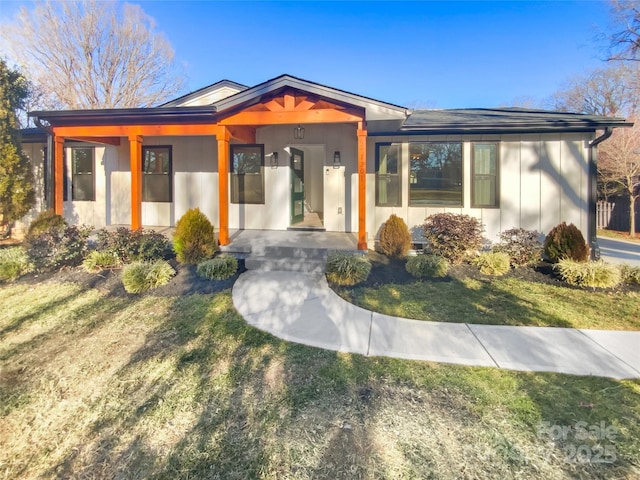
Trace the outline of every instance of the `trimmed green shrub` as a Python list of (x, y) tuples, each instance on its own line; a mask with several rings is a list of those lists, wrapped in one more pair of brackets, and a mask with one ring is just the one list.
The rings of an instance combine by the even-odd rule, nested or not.
[(326, 267), (327, 274), (327, 279), (331, 282), (340, 285), (354, 285), (365, 281), (369, 276), (371, 269), (371, 264), (364, 256), (357, 254), (353, 254), (345, 252), (333, 252), (328, 255)]
[(129, 293), (139, 293), (168, 284), (171, 279), (176, 273), (169, 263), (163, 260), (156, 260), (154, 261), (138, 261), (124, 266), (122, 272), (122, 280), (125, 290)]
[(616, 265), (605, 263), (603, 260), (586, 262), (581, 262), (565, 258), (559, 260), (557, 264), (554, 268), (558, 271), (563, 280), (572, 285), (588, 287), (611, 288), (616, 286), (620, 283), (621, 279), (620, 269)]
[(33, 267), (23, 247), (12, 247), (8, 248), (0, 249), (0, 281), (12, 281), (21, 276), (32, 271)]
[(640, 267), (636, 266), (622, 265), (620, 266), (621, 280), (622, 282), (630, 284), (640, 284)]
[(53, 271), (66, 266), (74, 267), (81, 263), (88, 249), (87, 240), (92, 230), (91, 226), (65, 226), (61, 228), (53, 225), (49, 230), (36, 234), (26, 235), (24, 243), (25, 251), (38, 272)]
[(113, 268), (118, 268), (120, 265), (120, 260), (114, 252), (99, 250), (92, 250), (85, 258), (82, 263), (83, 268), (90, 273), (96, 273), (106, 268), (110, 269)]
[(57, 215), (53, 209), (42, 211), (30, 224), (27, 233), (27, 235), (33, 236), (48, 232), (54, 229), (58, 229), (62, 230), (67, 224), (62, 215)]
[(229, 278), (235, 274), (238, 267), (238, 263), (236, 258), (232, 256), (221, 256), (199, 263), (197, 266), (196, 272), (198, 276), (211, 280), (224, 280)]
[(578, 262), (586, 262), (589, 257), (589, 249), (580, 230), (573, 224), (567, 225), (565, 221), (553, 227), (547, 235), (544, 242), (544, 251), (545, 255), (550, 261), (555, 263), (562, 259), (569, 259)]
[(500, 242), (492, 249), (497, 252), (503, 252), (509, 255), (512, 266), (524, 266), (538, 263), (541, 257), (542, 243), (539, 239), (541, 234), (534, 230), (528, 230), (521, 228), (513, 228), (499, 233)]
[(423, 226), (426, 238), (429, 243), (429, 248), (432, 253), (444, 257), (454, 264), (459, 264), (467, 257), (472, 254), (475, 254), (482, 244), (482, 237), (483, 227), (481, 223), (477, 218), (462, 214), (444, 213), (431, 215), (427, 217)]
[(96, 250), (110, 253), (117, 257), (121, 263), (130, 263), (134, 261), (149, 261), (163, 259), (171, 249), (169, 239), (162, 234), (151, 230), (131, 230), (125, 227), (121, 227), (114, 231), (109, 231), (103, 228), (97, 232), (97, 243)]
[(430, 277), (445, 277), (449, 268), (449, 262), (444, 257), (436, 255), (418, 255), (413, 257), (408, 258), (405, 267), (408, 273), (417, 278)]
[(402, 218), (392, 214), (382, 227), (379, 236), (379, 248), (381, 253), (393, 258), (405, 258), (411, 245), (411, 236), (408, 227)]
[(197, 264), (212, 257), (217, 249), (213, 226), (207, 217), (197, 208), (187, 211), (178, 221), (176, 225), (176, 230), (173, 239), (173, 244), (177, 259), (180, 263)]
[(473, 260), (473, 264), (479, 267), (481, 273), (486, 275), (501, 276), (508, 272), (510, 268), (510, 256), (504, 252), (492, 252), (483, 252)]

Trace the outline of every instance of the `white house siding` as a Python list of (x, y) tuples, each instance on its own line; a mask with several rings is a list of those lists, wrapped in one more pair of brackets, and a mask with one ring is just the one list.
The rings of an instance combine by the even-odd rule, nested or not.
[[(485, 228), (485, 239), (496, 242), (501, 231), (516, 227), (536, 230), (545, 234), (555, 225), (563, 221), (576, 224), (585, 237), (588, 231), (588, 142), (594, 137), (590, 134), (532, 134), (526, 135), (512, 135), (418, 136), (370, 137), (367, 144), (367, 231), (370, 242), (376, 238), (381, 227), (392, 213), (405, 219), (416, 241), (421, 239), (421, 226), (427, 216), (437, 213), (448, 212), (469, 214), (480, 219)], [(409, 166), (408, 143), (420, 141), (463, 141), (463, 208), (425, 207), (409, 207)], [(471, 146), (474, 141), (499, 141), (500, 162), (499, 179), (500, 208), (471, 208)], [(384, 142), (401, 143), (401, 157), (402, 205), (398, 207), (375, 207), (375, 144)]]
[(29, 213), (16, 222), (13, 228), (13, 233), (19, 235), (25, 233), (32, 220), (42, 211), (46, 209), (44, 190), (45, 192), (45, 181), (44, 156), (46, 145), (45, 143), (22, 143), (22, 152), (29, 158), (34, 176), (35, 202), (34, 206), (30, 209)]

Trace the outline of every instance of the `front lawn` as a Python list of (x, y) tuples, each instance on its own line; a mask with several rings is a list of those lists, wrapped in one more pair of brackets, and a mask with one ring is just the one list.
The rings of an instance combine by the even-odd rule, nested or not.
[[(233, 308), (229, 289), (177, 296), (168, 288), (161, 294), (133, 296), (59, 279), (56, 275), (46, 280), (32, 278), (0, 286), (0, 477), (16, 479), (39, 478), (347, 479), (398, 478), (408, 479), (535, 478), (553, 479), (639, 478), (640, 466), (640, 381), (623, 381), (545, 373), (512, 372), (493, 368), (463, 367), (337, 353), (284, 342), (248, 326)], [(481, 291), (470, 287), (470, 301), (478, 301)], [(532, 309), (523, 303), (521, 312)]]
[(422, 320), (463, 323), (505, 325), (545, 326), (621, 330), (640, 330), (640, 286), (629, 285), (613, 290), (597, 290), (570, 287), (554, 277), (550, 266), (544, 265), (537, 268), (521, 267), (502, 277), (485, 276), (479, 273), (476, 267), (469, 265), (452, 267), (447, 277), (421, 280), (411, 277), (404, 269), (404, 261), (396, 261), (372, 252), (368, 255), (373, 265), (371, 275), (366, 283), (353, 287), (331, 286), (337, 293), (347, 300), (366, 309), (389, 315)]

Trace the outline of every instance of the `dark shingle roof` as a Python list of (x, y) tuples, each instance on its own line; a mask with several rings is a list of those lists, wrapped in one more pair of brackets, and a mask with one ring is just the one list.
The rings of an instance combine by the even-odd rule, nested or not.
[(633, 125), (622, 118), (586, 115), (562, 112), (516, 108), (500, 108), (496, 109), (462, 109), (440, 110), (418, 110), (411, 113), (401, 126), (400, 130), (406, 132), (441, 133), (504, 133), (541, 132), (557, 130), (568, 131), (591, 131), (608, 127)]

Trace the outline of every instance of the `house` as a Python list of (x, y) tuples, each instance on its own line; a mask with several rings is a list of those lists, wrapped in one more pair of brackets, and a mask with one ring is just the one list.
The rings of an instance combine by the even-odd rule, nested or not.
[(576, 224), (586, 237), (595, 241), (595, 165), (598, 143), (615, 128), (631, 125), (623, 119), (514, 108), (410, 111), (406, 108), (287, 75), (283, 75), (251, 87), (224, 80), (154, 108), (66, 111), (37, 111), (29, 114), (48, 134), (47, 143), (32, 149), (32, 158), (52, 174), (43, 177), (41, 188), (55, 210), (72, 222), (101, 226), (124, 224), (136, 229), (145, 226), (172, 226), (190, 208), (199, 207), (217, 227), (221, 245), (230, 244), (230, 232), (237, 229), (280, 230), (303, 227), (332, 232), (352, 232), (357, 235), (359, 250), (371, 245), (384, 221), (394, 212), (405, 220), (419, 242), (419, 227), (428, 215), (441, 212), (465, 213), (480, 218), (489, 241), (496, 241), (499, 232), (516, 226), (546, 232), (562, 220)]

